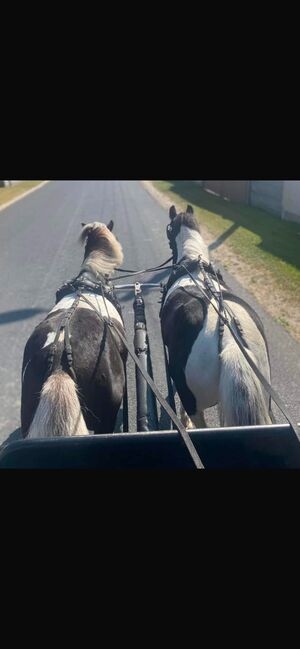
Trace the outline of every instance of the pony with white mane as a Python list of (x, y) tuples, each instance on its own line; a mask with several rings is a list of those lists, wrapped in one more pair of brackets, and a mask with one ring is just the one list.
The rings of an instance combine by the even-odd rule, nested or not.
[(27, 342), (24, 353), (22, 375), (21, 425), (23, 437), (33, 438), (39, 437), (86, 435), (91, 431), (96, 433), (112, 433), (125, 390), (125, 366), (127, 358), (127, 351), (116, 332), (109, 327), (104, 318), (109, 317), (124, 335), (124, 325), (120, 307), (114, 297), (107, 289), (107, 278), (123, 261), (122, 247), (112, 232), (113, 226), (112, 220), (108, 225), (98, 222), (84, 224), (80, 239), (81, 243), (86, 242), (84, 260), (78, 277), (63, 286), (57, 295), (57, 303), (43, 322), (38, 325)]
[[(168, 349), (170, 371), (182, 404), (182, 421), (187, 428), (205, 428), (204, 413), (206, 409), (218, 404), (221, 426), (267, 425), (273, 422), (270, 398), (239, 348), (228, 327), (223, 324), (213, 305), (219, 309), (218, 294), (222, 293), (225, 309), (230, 315), (230, 323), (246, 348), (249, 355), (265, 378), (270, 384), (270, 364), (267, 344), (262, 323), (255, 311), (243, 300), (232, 293), (220, 274), (215, 272), (209, 258), (209, 251), (200, 233), (199, 225), (194, 215), (192, 206), (188, 206), (186, 212), (177, 214), (174, 205), (170, 210), (170, 224), (168, 228), (168, 236), (173, 254), (173, 263), (177, 264), (170, 276), (161, 313), (161, 321), (163, 340)], [(199, 290), (185, 269), (179, 265), (183, 263), (204, 291)], [(211, 301), (207, 297), (207, 280), (213, 291)]]

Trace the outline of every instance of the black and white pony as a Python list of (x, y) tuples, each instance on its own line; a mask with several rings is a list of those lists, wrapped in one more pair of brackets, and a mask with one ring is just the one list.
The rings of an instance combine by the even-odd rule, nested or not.
[[(168, 349), (170, 370), (183, 407), (181, 414), (184, 425), (189, 428), (201, 428), (205, 426), (204, 413), (206, 409), (218, 404), (221, 426), (264, 425), (273, 423), (269, 397), (239, 348), (227, 326), (222, 326), (220, 318), (213, 307), (197, 288), (188, 274), (181, 268), (172, 271), (166, 290), (166, 294), (161, 313), (162, 335)], [(253, 309), (244, 301), (232, 293), (218, 273), (218, 280), (210, 263), (208, 249), (200, 233), (199, 224), (194, 216), (192, 207), (188, 205), (186, 213), (177, 214), (174, 205), (170, 210), (170, 224), (167, 229), (169, 241), (173, 254), (173, 264), (183, 262), (204, 289), (204, 274), (197, 262), (200, 254), (204, 271), (216, 292), (221, 287), (225, 305), (231, 315), (231, 325), (243, 341), (248, 353), (266, 379), (270, 384), (270, 366), (268, 349), (262, 323)], [(217, 297), (212, 300), (219, 307)]]
[[(111, 319), (124, 335), (124, 324), (118, 304), (105, 290), (107, 277), (123, 262), (122, 247), (112, 233), (113, 221), (107, 226), (99, 222), (84, 224), (80, 239), (82, 243), (86, 242), (84, 259), (79, 276), (64, 286), (57, 303), (44, 321), (37, 326), (26, 345), (23, 358), (21, 417), (22, 433), (24, 437), (33, 438), (39, 437), (85, 435), (92, 431), (96, 434), (113, 432), (118, 411), (124, 395), (127, 351), (117, 335), (96, 312)], [(80, 286), (81, 296), (74, 290), (73, 286)], [(51, 355), (51, 368), (49, 372), (49, 359)], [(74, 310), (76, 297), (79, 302)], [(84, 297), (90, 302), (85, 302)]]

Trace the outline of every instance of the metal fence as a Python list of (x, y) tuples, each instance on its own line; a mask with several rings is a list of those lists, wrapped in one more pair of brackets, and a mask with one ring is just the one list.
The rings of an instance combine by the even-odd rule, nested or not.
[(0, 187), (2, 187), (14, 185), (19, 183), (20, 182), (22, 181), (18, 180), (0, 180)]
[(284, 181), (271, 180), (269, 181), (250, 181), (250, 204), (255, 207), (258, 207), (277, 214), (281, 216), (282, 211), (283, 191)]
[(202, 188), (228, 199), (233, 202), (238, 202), (251, 205), (276, 214), (281, 216), (283, 208), (284, 181), (270, 180), (266, 181), (254, 180), (250, 181), (230, 180), (204, 180), (197, 181)]

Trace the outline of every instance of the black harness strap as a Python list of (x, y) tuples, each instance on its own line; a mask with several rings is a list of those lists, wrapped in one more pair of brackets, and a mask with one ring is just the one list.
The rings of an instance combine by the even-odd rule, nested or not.
[(64, 339), (66, 355), (67, 359), (68, 366), (68, 370), (70, 374), (74, 381), (75, 382), (77, 382), (77, 378), (73, 367), (73, 354), (71, 345), (70, 340), (70, 335), (69, 326), (70, 318), (68, 318), (65, 325), (65, 335)]
[(64, 328), (64, 324), (62, 323), (65, 321), (62, 321), (61, 325), (58, 327), (55, 338), (49, 350), (47, 360), (47, 371), (45, 379), (45, 381), (49, 378), (53, 371), (55, 352), (56, 354), (57, 345), (59, 337)]
[(156, 397), (173, 422), (176, 428), (181, 436), (186, 447), (197, 469), (204, 469), (204, 466), (187, 431), (182, 424), (168, 403), (164, 398), (156, 386), (149, 374), (146, 372), (141, 364), (139, 359), (135, 353), (131, 351), (126, 339), (116, 326), (112, 320), (108, 318), (104, 318), (97, 310), (89, 299), (82, 295), (82, 297), (95, 311), (100, 319), (106, 323), (109, 327), (109, 332), (113, 328), (120, 338), (128, 352), (140, 371), (142, 375), (154, 393)]
[(73, 366), (73, 356), (70, 341), (69, 323), (79, 303), (81, 296), (80, 292), (78, 292), (73, 305), (72, 306), (63, 317), (63, 318), (57, 330), (56, 334), (55, 339), (50, 348), (47, 361), (47, 370), (46, 381), (52, 373), (53, 371), (55, 352), (56, 354), (58, 340), (62, 332), (64, 333), (64, 348), (65, 348), (68, 366), (68, 370), (73, 380), (76, 382), (76, 377)]
[[(205, 266), (200, 256), (198, 257), (198, 263), (203, 274), (204, 278), (204, 284), (208, 292), (214, 297), (218, 304), (220, 313), (224, 316), (225, 314), (225, 307), (223, 297), (223, 295), (220, 284), (220, 280), (223, 281), (220, 271), (216, 271), (215, 266), (211, 263)], [(222, 346), (224, 331), (224, 321), (219, 317), (219, 340), (218, 345), (219, 357), (222, 351)], [(216, 281), (218, 285), (218, 291), (215, 287), (210, 275), (214, 275)], [(236, 318), (233, 316), (234, 320)]]

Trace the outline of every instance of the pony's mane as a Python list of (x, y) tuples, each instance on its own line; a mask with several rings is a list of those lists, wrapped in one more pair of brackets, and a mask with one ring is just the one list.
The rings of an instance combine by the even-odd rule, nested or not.
[(84, 260), (81, 270), (91, 271), (97, 275), (97, 273), (104, 274), (109, 274), (117, 267), (123, 263), (123, 253), (121, 244), (117, 240), (113, 233), (109, 230), (105, 224), (98, 222), (94, 222), (85, 225), (81, 233), (79, 241), (83, 244), (86, 241)]

